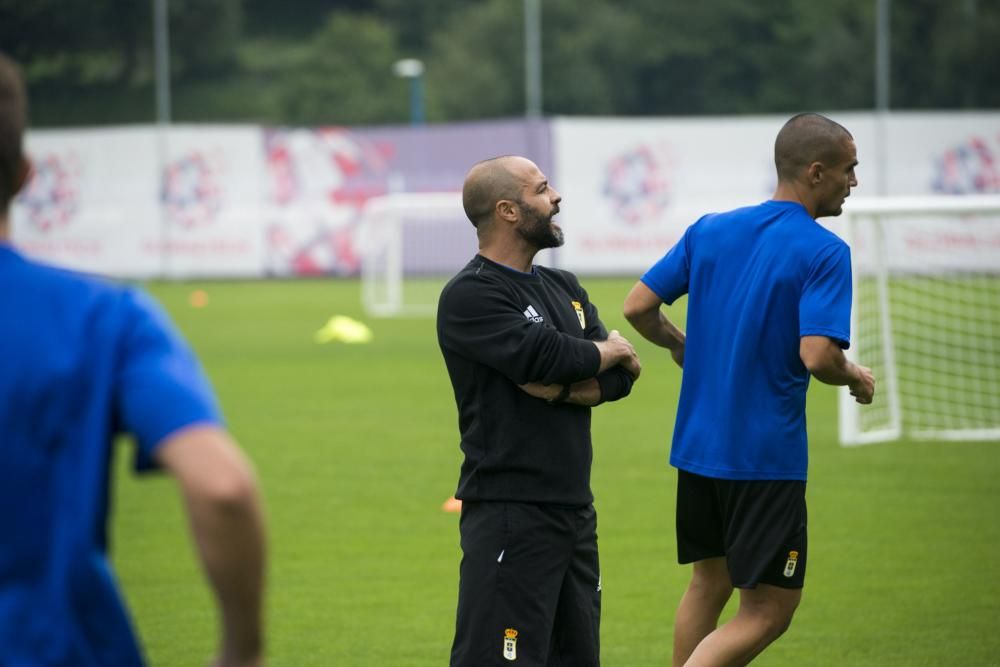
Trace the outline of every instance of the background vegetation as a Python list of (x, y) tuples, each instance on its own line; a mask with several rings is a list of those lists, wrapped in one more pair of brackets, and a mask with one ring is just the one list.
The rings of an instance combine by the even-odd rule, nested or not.
[[(183, 122), (221, 121), (284, 124), (357, 124), (402, 123), (408, 120), (407, 83), (392, 74), (391, 64), (402, 57), (416, 57), (425, 61), (427, 118), (438, 121), (522, 115), (524, 107), (523, 4), (520, 0), (169, 0), (174, 118)], [(594, 115), (734, 114), (871, 108), (873, 104), (875, 0), (698, 0), (542, 0), (544, 101), (545, 114)], [(151, 0), (0, 0), (0, 48), (26, 64), (36, 127), (153, 121)], [(892, 107), (900, 109), (1000, 108), (1000, 0), (898, 0), (892, 3)]]

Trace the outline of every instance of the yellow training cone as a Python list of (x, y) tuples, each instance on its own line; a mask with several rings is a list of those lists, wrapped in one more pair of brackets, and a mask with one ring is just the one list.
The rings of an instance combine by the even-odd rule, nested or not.
[(314, 334), (314, 341), (321, 344), (336, 341), (347, 343), (369, 343), (372, 339), (373, 333), (364, 323), (345, 316), (336, 315), (330, 318), (323, 327)]

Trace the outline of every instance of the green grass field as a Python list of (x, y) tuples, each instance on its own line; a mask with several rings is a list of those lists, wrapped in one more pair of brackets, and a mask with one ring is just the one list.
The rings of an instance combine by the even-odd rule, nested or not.
[[(454, 402), (430, 318), (370, 320), (375, 338), (371, 345), (315, 344), (311, 335), (334, 313), (362, 318), (358, 283), (351, 281), (154, 284), (150, 286), (200, 354), (219, 394), (231, 428), (257, 466), (265, 498), (270, 542), (268, 609), (269, 664), (275, 667), (337, 666), (412, 667), (446, 665), (453, 628), (459, 556), (457, 518), (438, 509), (455, 487), (460, 459)], [(846, 449), (836, 443), (836, 391), (815, 382), (810, 392), (808, 421), (811, 441), (809, 570), (803, 601), (790, 630), (755, 665), (841, 666), (1000, 665), (1000, 519), (1000, 443), (898, 443)], [(629, 400), (595, 409), (593, 485), (598, 509), (603, 581), (603, 664), (607, 667), (668, 666), (674, 610), (689, 573), (676, 563), (673, 533), (674, 471), (666, 464), (680, 375), (665, 353), (640, 342), (644, 373)], [(138, 478), (129, 472), (130, 456), (123, 446), (117, 467), (112, 533), (112, 556), (153, 666), (204, 665), (212, 653), (216, 631), (212, 603), (196, 566), (175, 487), (163, 476)], [(637, 340), (619, 313), (630, 280), (583, 280), (607, 325)], [(188, 306), (187, 296), (196, 286), (207, 290), (211, 304), (199, 310)]]

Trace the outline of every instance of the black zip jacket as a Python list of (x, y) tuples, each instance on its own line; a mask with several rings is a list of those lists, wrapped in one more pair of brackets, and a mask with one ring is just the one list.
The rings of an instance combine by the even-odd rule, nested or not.
[(514, 501), (579, 506), (591, 503), (590, 475), (592, 456), (589, 407), (563, 403), (553, 404), (525, 393), (517, 385), (532, 382), (566, 385), (596, 376), (601, 386), (601, 402), (616, 400), (629, 394), (632, 384), (631, 374), (619, 365), (599, 375), (600, 353), (592, 342), (607, 339), (607, 332), (587, 294), (572, 273), (536, 266), (530, 274), (510, 269), (477, 255), (441, 292), (437, 317), (438, 338), (455, 393), (464, 459), (456, 496), (464, 501)]

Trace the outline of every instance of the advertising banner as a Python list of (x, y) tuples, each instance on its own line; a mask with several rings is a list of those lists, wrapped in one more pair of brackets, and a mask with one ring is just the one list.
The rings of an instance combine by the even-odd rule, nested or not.
[[(390, 194), (459, 193), (466, 171), (479, 160), (516, 153), (534, 159), (563, 197), (559, 222), (565, 231), (566, 246), (539, 254), (537, 261), (586, 274), (637, 275), (660, 257), (700, 215), (768, 200), (774, 189), (773, 141), (786, 115), (703, 118), (572, 118), (490, 121), (417, 126), (297, 128), (179, 125), (31, 131), (25, 140), (34, 174), (12, 208), (13, 240), (29, 254), (78, 269), (122, 277), (240, 277), (360, 274), (361, 240), (367, 202)], [(858, 180), (853, 197), (1000, 194), (1000, 113), (894, 113), (885, 116), (856, 112), (829, 114), (853, 133), (859, 151)], [(417, 214), (404, 231), (404, 273), (447, 273), (457, 268), (454, 262), (476, 250), (475, 230), (464, 220), (427, 221)], [(917, 225), (893, 225), (893, 248), (921, 248), (919, 264), (941, 265), (925, 261), (929, 253), (954, 254), (955, 238), (982, 238), (982, 232), (956, 234), (953, 219), (924, 216)], [(820, 221), (844, 236), (840, 218)]]
[(11, 213), (12, 234), (17, 245), (28, 254), (56, 263), (91, 272), (139, 276), (160, 274), (163, 268), (159, 258), (144, 257), (140, 250), (142, 239), (159, 233), (159, 219), (154, 176), (157, 165), (153, 134), (147, 129), (120, 128), (116, 129), (30, 132), (26, 141), (26, 150), (32, 162), (32, 174), (26, 187), (14, 202)]
[[(550, 167), (549, 127), (543, 121), (517, 121), (376, 128), (274, 128), (262, 130), (267, 180), (265, 209), (266, 272), (271, 275), (357, 275), (362, 259), (360, 226), (364, 224), (366, 206), (370, 200), (390, 194), (460, 192), (465, 174), (476, 161), (511, 153), (531, 156), (544, 170)], [(455, 256), (470, 258), (476, 249), (475, 232), (469, 222), (449, 220), (443, 234), (441, 225), (414, 224), (408, 233), (405, 271), (446, 272), (457, 270)]]
[(262, 226), (261, 222), (263, 167), (258, 128), (251, 126), (181, 126), (172, 128), (161, 140), (164, 159), (155, 184), (159, 210), (153, 212), (153, 219), (161, 222), (157, 231), (143, 235), (138, 251), (153, 267), (159, 260), (162, 264), (161, 274), (170, 277), (255, 277), (261, 275), (263, 262)]
[(685, 228), (703, 214), (761, 201), (769, 197), (775, 182), (772, 154), (773, 138), (781, 124), (774, 118), (716, 119), (559, 119), (553, 122), (557, 185), (563, 196), (561, 219), (567, 241), (560, 258), (564, 267), (580, 273), (635, 273), (649, 266), (680, 238)]
[[(773, 153), (774, 138), (788, 116), (655, 119), (557, 119), (552, 122), (556, 183), (563, 195), (561, 223), (566, 232), (566, 244), (559, 256), (563, 267), (582, 273), (637, 274), (645, 270), (679, 239), (685, 229), (703, 214), (758, 203), (772, 196), (776, 183)], [(858, 185), (852, 196), (968, 195), (1000, 193), (1000, 113), (896, 113), (881, 118), (871, 113), (829, 113), (853, 134), (858, 150)], [(990, 232), (958, 230), (954, 216), (924, 216), (915, 225), (894, 224), (889, 230), (894, 256), (919, 246), (921, 259), (914, 265), (943, 266), (955, 252), (955, 244), (933, 239), (994, 239)], [(829, 218), (820, 221), (845, 237), (842, 220)], [(939, 256), (927, 264), (927, 253)]]
[(25, 190), (16, 198), (12, 211), (13, 235), (18, 246), (30, 255), (84, 271), (126, 277), (260, 276), (261, 272), (261, 209), (262, 161), (259, 148), (259, 129), (252, 127), (173, 126), (168, 132), (149, 127), (29, 132), (26, 149), (32, 164), (32, 175)]

